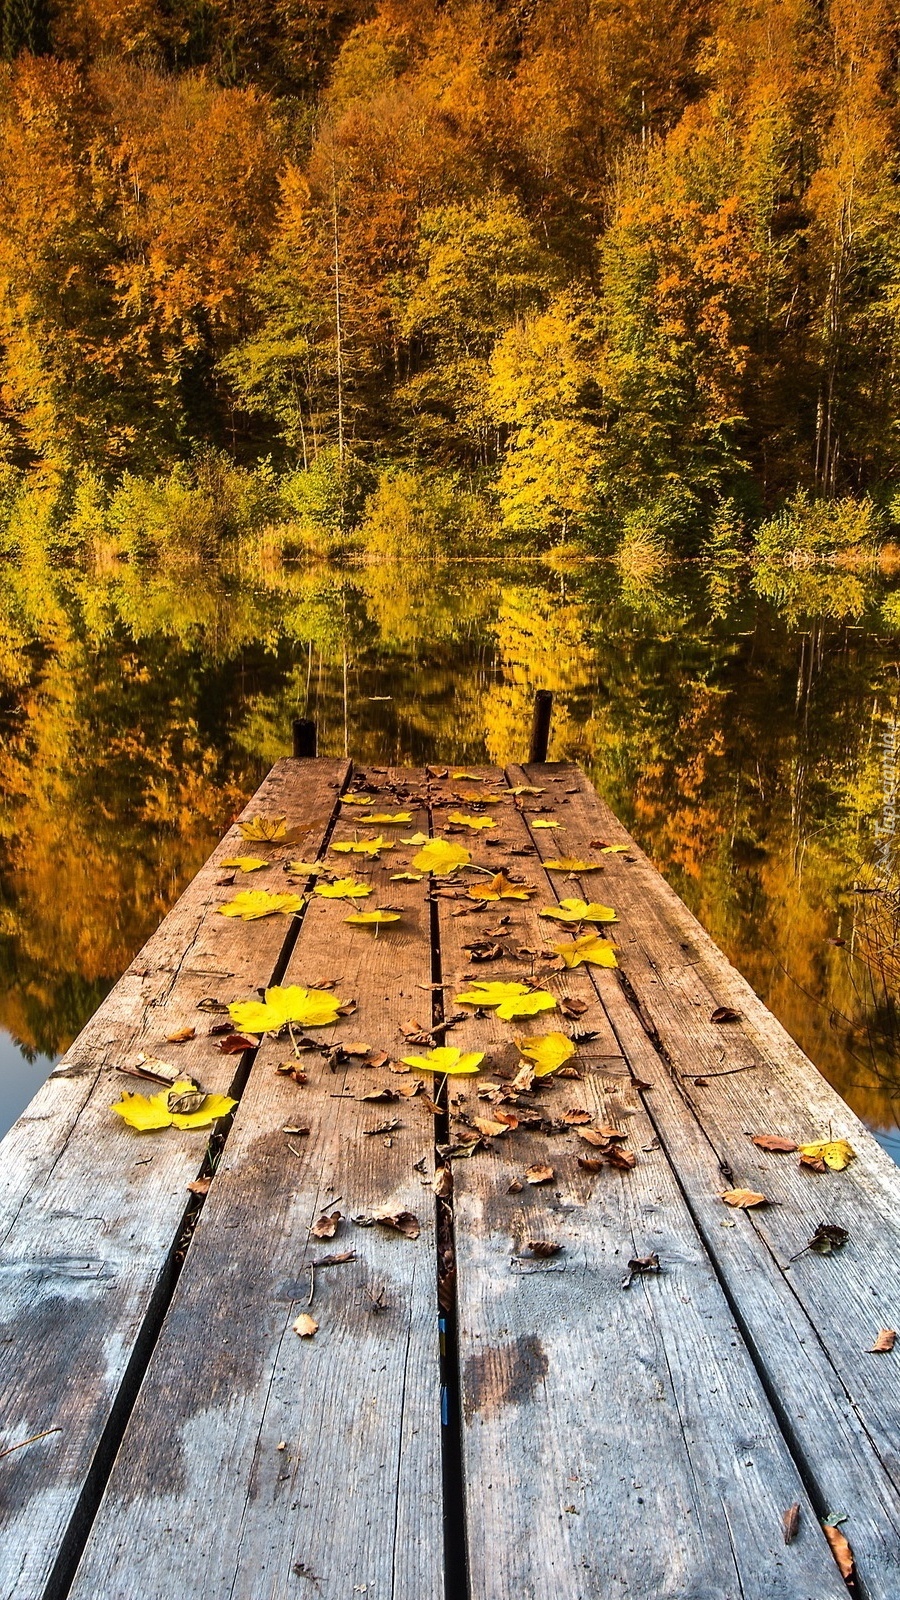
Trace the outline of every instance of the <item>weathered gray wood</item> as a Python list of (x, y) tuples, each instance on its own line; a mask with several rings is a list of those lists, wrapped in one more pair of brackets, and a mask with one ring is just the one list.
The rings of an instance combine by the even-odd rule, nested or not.
[[(211, 1090), (228, 1090), (240, 1058), (222, 1056), (205, 1032), (211, 1019), (196, 1003), (209, 995), (228, 1002), (274, 972), (291, 924), (283, 916), (245, 924), (216, 914), (235, 889), (216, 884), (222, 858), (249, 850), (233, 827), (0, 1146), (0, 1241), (0, 1449), (51, 1426), (61, 1431), (0, 1461), (0, 1596), (36, 1600), (53, 1591), (93, 1497), (93, 1477), (101, 1467), (123, 1403), (130, 1402), (130, 1366), (146, 1358), (142, 1345), (166, 1285), (168, 1264), (189, 1197), (185, 1187), (199, 1172), (210, 1134), (174, 1130), (141, 1136), (125, 1126), (108, 1108), (124, 1088), (149, 1087), (114, 1071), (118, 1062), (132, 1062), (139, 1050), (176, 1061)], [(315, 848), (325, 834), (349, 764), (326, 761), (278, 764), (243, 814), (285, 814), (290, 825), (310, 825), (306, 848)], [(280, 864), (245, 878), (244, 886), (284, 886)], [(165, 1044), (167, 1033), (195, 1024), (201, 1037), (182, 1046)], [(299, 850), (253, 845), (252, 850), (278, 861)]]
[[(188, 1593), (196, 1600), (280, 1600), (306, 1591), (333, 1600), (361, 1593), (404, 1600), (439, 1600), (443, 1593), (440, 1415), (433, 1191), (434, 1120), (417, 1099), (360, 1102), (359, 1094), (412, 1084), (412, 1075), (345, 1064), (332, 1071), (317, 1051), (301, 1057), (310, 1081), (302, 1087), (274, 1070), (290, 1051), (289, 1041), (269, 1040), (258, 1053), (74, 1584), (71, 1600), (179, 1600)], [(333, 853), (327, 859), (341, 874), (371, 881), (377, 892), (362, 902), (312, 897), (284, 982), (311, 986), (334, 977), (340, 996), (358, 1001), (356, 1014), (314, 1035), (323, 1045), (360, 1039), (398, 1058), (409, 1051), (400, 1027), (412, 1015), (431, 1022), (431, 937), (423, 884), (390, 882), (415, 851), (399, 844), (377, 863)], [(385, 1204), (416, 1213), (422, 1228), (415, 1241), (385, 1228), (355, 1226), (349, 1219)], [(346, 914), (378, 905), (402, 908), (403, 923), (374, 932), (346, 925)], [(308, 1232), (319, 1214), (335, 1208), (345, 1216), (334, 1239), (312, 1240)], [(388, 772), (374, 809), (397, 811), (405, 791)], [(329, 1253), (355, 1249), (357, 1260), (315, 1271), (311, 1306), (309, 1266)], [(291, 1324), (306, 1309), (320, 1324), (312, 1340), (298, 1338)], [(333, 838), (352, 838), (358, 811), (347, 806)], [(396, 839), (428, 823), (421, 806), (409, 826), (381, 830)], [(401, 1126), (385, 1135), (367, 1132), (396, 1116)], [(285, 1135), (291, 1125), (309, 1126), (309, 1135)]]
[[(900, 1246), (900, 1173), (723, 956), (577, 771), (557, 768), (566, 853), (597, 857), (589, 842), (597, 837), (631, 846), (632, 861), (611, 855), (603, 875), (584, 877), (579, 892), (598, 892), (619, 910), (619, 961), (644, 1016), (643, 1030), (616, 974), (595, 970), (592, 978), (639, 1076), (653, 1085), (646, 1104), (738, 1315), (821, 1510), (848, 1514), (845, 1530), (856, 1555), (862, 1591), (873, 1600), (888, 1600), (900, 1591), (900, 1498), (897, 1491), (898, 1377), (895, 1359), (866, 1353), (879, 1326), (897, 1326), (900, 1309), (895, 1263)], [(846, 1172), (826, 1175), (800, 1171), (796, 1157), (766, 1154), (753, 1146), (748, 1135), (764, 1131), (801, 1140), (848, 1136), (859, 1157)], [(821, 1221), (837, 1221), (852, 1233), (846, 1249), (832, 1257), (794, 1256)], [(737, 1216), (728, 1215), (719, 1195), (731, 1186), (747, 1186), (771, 1196), (777, 1205)], [(741, 1010), (741, 1024), (712, 1025), (708, 1018), (719, 1003)], [(512, 768), (511, 781), (527, 781), (544, 769)], [(574, 884), (553, 874), (558, 895), (574, 892)], [(545, 856), (550, 848), (537, 832), (533, 841)], [(707, 1088), (689, 1075), (707, 1072)]]
[[(578, 1106), (626, 1130), (639, 1162), (631, 1172), (579, 1170), (577, 1156), (593, 1153), (574, 1131), (549, 1137), (519, 1129), (494, 1141), (493, 1152), (454, 1161), (460, 1352), (469, 1562), (473, 1600), (524, 1594), (537, 1600), (637, 1600), (763, 1600), (821, 1600), (846, 1594), (803, 1486), (668, 1162), (633, 1086), (591, 1060), (590, 1045), (579, 1051), (585, 1080), (547, 1080), (539, 1098), (553, 1119)], [(467, 1049), (566, 1026), (557, 1012), (512, 1025), (478, 1017), (453, 1030), (453, 1042)], [(524, 944), (539, 948), (553, 937), (536, 913), (555, 898), (537, 858), (509, 857), (540, 890), (527, 906), (512, 901)], [(458, 968), (472, 919), (453, 917), (454, 902), (440, 900), (441, 957), (448, 974)], [(658, 1252), (666, 1270), (623, 1289), (628, 1260)], [(470, 1080), (450, 1091), (457, 1114), (490, 1113)], [(557, 975), (545, 966), (553, 993), (591, 991), (587, 969)], [(552, 1184), (509, 1192), (531, 1163), (549, 1163), (556, 1173)], [(781, 1516), (794, 1501), (802, 1506), (800, 1534), (790, 1547), (783, 1543)], [(516, 845), (529, 842), (525, 824), (511, 807), (503, 818), (503, 835)], [(543, 1260), (527, 1250), (531, 1239), (560, 1243), (562, 1253)], [(479, 970), (480, 978), (504, 977), (496, 962)], [(483, 861), (489, 850), (474, 845), (475, 860)]]

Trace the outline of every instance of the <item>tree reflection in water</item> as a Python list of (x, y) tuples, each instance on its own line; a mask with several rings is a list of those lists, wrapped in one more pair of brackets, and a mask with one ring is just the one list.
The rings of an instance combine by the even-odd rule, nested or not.
[[(871, 578), (849, 602), (840, 585), (754, 594), (750, 577), (674, 567), (623, 577), (610, 563), (572, 563), (564, 573), (537, 562), (293, 566), (247, 561), (226, 568), (186, 564), (166, 572), (121, 562), (67, 570), (29, 563), (7, 576), (0, 612), (0, 1024), (25, 1053), (50, 1058), (62, 1051), (197, 868), (242, 801), (288, 744), (292, 716), (314, 715), (322, 753), (350, 751), (362, 762), (501, 761), (523, 757), (535, 687), (556, 692), (551, 756), (578, 761), (706, 927), (843, 1095), (876, 1129), (891, 1130), (900, 1093), (897, 998), (900, 902), (890, 842), (874, 836), (885, 808), (883, 730), (897, 714), (896, 602)], [(16, 1113), (39, 1077), (37, 1066), (15, 1077), (1, 1056), (7, 1120)]]

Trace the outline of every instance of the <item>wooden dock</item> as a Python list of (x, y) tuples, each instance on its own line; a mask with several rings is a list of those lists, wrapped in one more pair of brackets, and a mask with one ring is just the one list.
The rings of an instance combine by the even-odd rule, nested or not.
[[(849, 1591), (864, 1600), (900, 1597), (900, 1348), (875, 1350), (881, 1330), (900, 1329), (900, 1173), (719, 951), (573, 766), (362, 771), (341, 760), (282, 760), (243, 815), (284, 820), (288, 839), (248, 840), (235, 824), (0, 1146), (0, 1600), (445, 1600), (838, 1600)], [(144, 1055), (238, 1104), (222, 1123), (138, 1132), (111, 1109), (124, 1092), (169, 1093), (126, 1073)], [(342, 1007), (336, 1023), (257, 1033), (228, 1053), (229, 1006), (275, 986), (322, 990)], [(302, 895), (303, 908), (245, 922), (220, 910), (244, 889)], [(533, 1014), (508, 1020), (459, 996), (490, 983), (523, 984)], [(476, 1074), (446, 1077), (403, 1064), (439, 1046), (485, 1056)], [(557, 1071), (534, 1078), (516, 1042), (554, 1034), (573, 1052)], [(472, 860), (439, 877), (415, 864), (418, 834), (464, 848)], [(616, 923), (560, 922), (540, 914), (570, 898), (614, 908)], [(846, 1167), (752, 1142), (849, 1141)], [(596, 932), (594, 960), (569, 967), (557, 952)], [(345, 876), (372, 888), (356, 901), (314, 892)], [(380, 834), (392, 847), (371, 856), (335, 848)], [(400, 917), (375, 928), (345, 920), (377, 906)], [(766, 1200), (747, 1209), (722, 1199), (744, 1189)], [(250, 854), (268, 863), (249, 873), (222, 863)], [(552, 868), (557, 859), (584, 861), (592, 870)]]

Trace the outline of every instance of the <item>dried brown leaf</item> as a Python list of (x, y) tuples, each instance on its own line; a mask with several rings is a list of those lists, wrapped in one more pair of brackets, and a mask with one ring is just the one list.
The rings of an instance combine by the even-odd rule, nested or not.
[(887, 1353), (894, 1349), (896, 1337), (896, 1330), (888, 1328), (881, 1328), (878, 1333), (873, 1346), (869, 1347), (869, 1353)]
[(792, 1543), (798, 1532), (800, 1517), (800, 1503), (794, 1503), (787, 1509), (782, 1518), (784, 1542), (788, 1544)]
[(725, 1203), (732, 1207), (742, 1209), (749, 1209), (761, 1205), (767, 1204), (767, 1197), (761, 1193), (742, 1188), (737, 1188), (722, 1193), (721, 1198)]
[(855, 1575), (855, 1566), (853, 1554), (851, 1547), (845, 1536), (838, 1527), (828, 1524), (823, 1524), (823, 1531), (827, 1539), (836, 1562), (843, 1578), (849, 1583)]
[(754, 1145), (763, 1150), (775, 1153), (790, 1153), (798, 1150), (798, 1144), (790, 1139), (767, 1134), (753, 1136), (752, 1141)]
[(172, 1043), (182, 1043), (190, 1041), (196, 1037), (196, 1029), (192, 1026), (188, 1026), (180, 1029), (166, 1036), (167, 1042)]
[(556, 1172), (550, 1165), (536, 1163), (529, 1166), (525, 1171), (525, 1177), (528, 1183), (534, 1186), (538, 1186), (553, 1181)]
[(311, 1237), (322, 1239), (330, 1239), (334, 1237), (343, 1218), (341, 1212), (337, 1210), (330, 1213), (326, 1212), (320, 1215), (311, 1228), (310, 1233)]
[(309, 1338), (315, 1335), (318, 1330), (319, 1324), (309, 1313), (304, 1312), (299, 1315), (293, 1324), (293, 1331), (298, 1334), (301, 1338)]

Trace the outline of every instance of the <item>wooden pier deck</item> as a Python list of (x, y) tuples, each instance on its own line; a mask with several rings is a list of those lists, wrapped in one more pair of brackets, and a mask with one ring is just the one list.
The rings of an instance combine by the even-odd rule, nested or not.
[[(233, 827), (0, 1146), (0, 1600), (352, 1600), (840, 1600), (852, 1550), (851, 1592), (865, 1600), (900, 1596), (900, 1348), (873, 1350), (881, 1330), (900, 1329), (900, 1173), (719, 951), (573, 766), (372, 771), (327, 759), (277, 764), (243, 817), (284, 818), (289, 840), (248, 841)], [(220, 1125), (136, 1131), (111, 1109), (125, 1091), (159, 1091), (125, 1072), (142, 1053), (238, 1103)], [(238, 1054), (222, 1051), (227, 1009), (274, 985), (323, 990), (344, 1004), (336, 1023), (256, 1033)], [(558, 953), (595, 928), (540, 916), (568, 897), (613, 907), (618, 920), (595, 930), (619, 965), (564, 965)], [(497, 981), (545, 993), (547, 1009), (510, 1020), (456, 997)], [(303, 895), (301, 911), (245, 921), (219, 911), (243, 889)], [(575, 1051), (557, 1072), (533, 1078), (516, 1042), (562, 1034)], [(403, 1064), (439, 1046), (485, 1055), (477, 1074), (442, 1077)], [(752, 1142), (849, 1141), (854, 1156), (842, 1171)], [(416, 834), (464, 847), (472, 861), (441, 877), (416, 866)], [(329, 882), (294, 861), (369, 884), (372, 894), (354, 901), (315, 893)], [(379, 833), (392, 847), (372, 857), (335, 848)], [(400, 915), (376, 930), (345, 919), (378, 906)], [(742, 1189), (766, 1198), (747, 1210), (721, 1197)], [(268, 864), (247, 874), (222, 863), (249, 854)], [(834, 1228), (830, 1253), (807, 1247)]]

